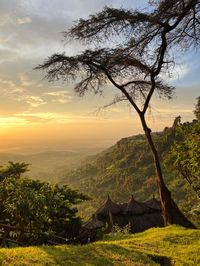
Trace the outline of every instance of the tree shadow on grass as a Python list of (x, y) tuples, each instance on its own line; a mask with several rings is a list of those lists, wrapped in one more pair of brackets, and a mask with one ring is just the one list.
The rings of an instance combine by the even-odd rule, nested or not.
[(90, 244), (82, 246), (63, 246), (41, 247), (41, 249), (47, 253), (55, 263), (50, 265), (84, 266), (88, 265), (103, 266), (128, 265), (162, 265), (147, 254), (143, 252), (130, 250), (120, 246), (112, 244), (96, 243), (94, 244)]

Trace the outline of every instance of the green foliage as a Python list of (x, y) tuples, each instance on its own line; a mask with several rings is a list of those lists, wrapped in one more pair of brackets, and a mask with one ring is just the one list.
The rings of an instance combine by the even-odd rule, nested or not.
[(9, 161), (8, 164), (8, 166), (4, 167), (0, 167), (0, 180), (2, 180), (7, 177), (14, 178), (20, 178), (22, 174), (28, 171), (29, 171), (28, 168), (29, 164), (23, 162), (21, 163), (15, 163), (11, 161)]
[[(137, 193), (141, 200), (146, 198), (143, 189), (149, 189), (153, 192), (156, 187), (155, 182), (152, 189), (148, 185), (143, 183), (154, 175), (154, 167), (152, 157), (145, 139), (143, 135), (140, 135), (121, 140), (115, 145), (107, 150), (92, 158), (90, 157), (87, 163), (66, 174), (66, 176), (62, 181), (62, 183), (68, 183), (72, 184), (76, 187), (82, 189), (82, 191), (86, 192), (101, 200), (109, 193), (115, 200), (122, 201), (127, 200), (132, 193)], [(161, 133), (157, 138), (159, 141), (162, 137)]]
[(118, 237), (120, 236), (129, 234), (131, 231), (131, 225), (129, 224), (125, 225), (127, 226), (121, 227), (117, 225), (113, 225), (112, 228), (112, 230), (110, 234), (109, 232), (109, 236), (114, 236), (114, 237), (118, 236)]
[(200, 120), (200, 95), (197, 99), (197, 103), (195, 107), (194, 113), (196, 117), (198, 120), (199, 122)]
[[(46, 240), (46, 236), (41, 237), (42, 234), (51, 232), (64, 237), (72, 238), (76, 236), (79, 230), (81, 221), (79, 217), (77, 217), (77, 209), (74, 205), (88, 199), (88, 197), (66, 186), (51, 185), (50, 183), (24, 178), (19, 178), (19, 170), (15, 175), (15, 171), (11, 174), (9, 173), (0, 183), (0, 219), (2, 223), (8, 224), (21, 228), (25, 232), (29, 233), (29, 235), (24, 234), (21, 238), (21, 230), (16, 230), (15, 234), (18, 234), (20, 241), (26, 244), (34, 243), (34, 241), (41, 243)], [(22, 169), (24, 171), (24, 163), (16, 165), (23, 166)], [(5, 169), (10, 169), (10, 167), (6, 167)]]
[(46, 246), (22, 248), (0, 249), (0, 264), (7, 266), (10, 265), (38, 265), (49, 266), (57, 265), (76, 266), (78, 265), (83, 266), (87, 265), (104, 266), (135, 265), (141, 266), (146, 265), (152, 266), (161, 265), (171, 265), (184, 266), (182, 265), (194, 266), (199, 265), (200, 261), (199, 252), (199, 248), (200, 230), (195, 230), (187, 229), (175, 226), (172, 226), (164, 228), (156, 228), (145, 231), (145, 232), (132, 235), (109, 236), (107, 241), (101, 241), (87, 245), (77, 246), (66, 245), (61, 246), (51, 247)]
[(186, 179), (191, 186), (200, 197), (200, 123), (193, 123), (195, 124), (188, 125), (179, 129), (179, 134), (182, 141), (175, 142), (166, 158), (166, 164), (173, 170), (177, 171), (179, 175)]

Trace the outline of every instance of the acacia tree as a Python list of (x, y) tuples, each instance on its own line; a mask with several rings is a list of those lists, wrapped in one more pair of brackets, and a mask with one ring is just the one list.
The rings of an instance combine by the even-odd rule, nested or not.
[(171, 198), (171, 193), (167, 188), (164, 181), (158, 152), (152, 139), (151, 130), (148, 125), (145, 117), (153, 95), (157, 93), (161, 96), (171, 98), (173, 93), (173, 87), (165, 84), (161, 78), (161, 74), (168, 69), (174, 61), (173, 54), (176, 48), (186, 48), (198, 45), (200, 29), (200, 0), (162, 0), (158, 1), (154, 1), (148, 12), (141, 12), (132, 10), (118, 9), (106, 7), (101, 12), (91, 16), (87, 20), (79, 19), (72, 28), (64, 33), (65, 37), (80, 41), (92, 48), (83, 51), (75, 56), (68, 56), (64, 54), (55, 54), (50, 57), (42, 64), (36, 68), (47, 70), (47, 77), (50, 81), (63, 79), (64, 81), (71, 80), (79, 80), (74, 89), (76, 93), (82, 97), (86, 92), (92, 90), (96, 93), (102, 93), (103, 89), (106, 89), (108, 84), (112, 84), (118, 91), (118, 93), (110, 104), (114, 104), (120, 101), (127, 100), (139, 116), (144, 131), (151, 149), (154, 160), (162, 206), (163, 215), (165, 224), (180, 223), (187, 226), (192, 226), (182, 215), (176, 205)]

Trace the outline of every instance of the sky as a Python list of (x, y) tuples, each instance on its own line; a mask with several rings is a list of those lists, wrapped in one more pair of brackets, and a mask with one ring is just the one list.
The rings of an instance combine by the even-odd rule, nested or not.
[[(99, 112), (96, 111), (111, 100), (115, 92), (113, 88), (106, 89), (102, 96), (96, 96), (89, 94), (80, 99), (73, 91), (73, 83), (63, 83), (59, 82), (49, 83), (44, 79), (45, 73), (41, 71), (36, 71), (32, 69), (52, 54), (65, 51), (68, 56), (83, 48), (78, 42), (66, 43), (62, 33), (73, 25), (74, 21), (80, 18), (86, 18), (91, 14), (98, 12), (105, 6), (145, 9), (148, 1), (134, 0), (54, 0), (0, 0), (0, 7), (0, 138), (0, 152), (28, 153), (45, 150), (74, 150), (90, 148), (106, 148), (122, 138), (143, 132), (137, 116), (126, 103), (116, 105)], [(172, 124), (175, 117), (181, 115), (183, 122), (194, 119), (193, 111), (196, 99), (200, 94), (200, 51), (190, 51), (179, 59), (179, 63), (173, 71), (173, 75), (169, 81), (176, 86), (176, 92), (174, 98), (170, 101), (153, 98), (151, 109), (147, 116), (149, 124), (154, 132)]]

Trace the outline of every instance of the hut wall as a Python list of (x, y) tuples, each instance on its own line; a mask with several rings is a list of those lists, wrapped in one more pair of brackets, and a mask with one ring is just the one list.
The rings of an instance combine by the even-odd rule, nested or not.
[[(124, 214), (116, 215), (112, 215), (112, 221), (113, 225), (118, 225), (119, 227), (123, 227), (130, 223), (131, 227), (131, 232), (141, 232), (150, 228), (155, 227), (163, 227), (164, 225), (164, 223), (162, 215), (160, 211), (153, 211), (155, 212), (141, 214), (139, 215), (132, 215)], [(107, 222), (109, 225), (110, 221), (110, 217), (108, 216), (98, 216), (98, 219), (105, 223)]]
[(123, 227), (127, 225), (129, 223), (129, 219), (127, 215), (126, 214), (123, 214), (119, 215), (113, 215), (113, 222), (114, 224), (120, 226), (118, 227)]
[(153, 227), (163, 227), (164, 225), (163, 219), (161, 213), (162, 212), (152, 212), (154, 213), (150, 213), (139, 215), (135, 215), (129, 216), (129, 221), (131, 225), (131, 232), (135, 233), (137, 232), (141, 232)]

